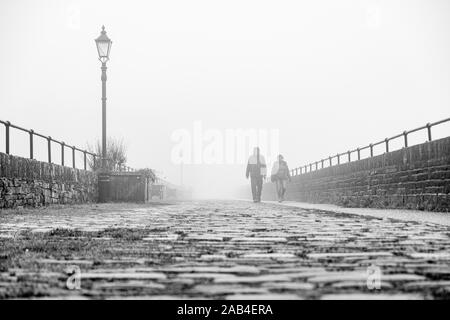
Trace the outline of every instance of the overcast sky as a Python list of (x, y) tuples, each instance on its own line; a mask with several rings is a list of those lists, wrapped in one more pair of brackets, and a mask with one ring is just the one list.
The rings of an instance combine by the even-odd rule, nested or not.
[[(103, 23), (113, 43), (108, 69), (108, 133), (127, 141), (129, 166), (155, 168), (173, 182), (180, 183), (180, 166), (173, 163), (171, 153), (175, 145), (171, 135), (181, 128), (193, 133), (194, 122), (199, 120), (205, 129), (220, 130), (246, 128), (280, 130), (280, 148), (291, 168), (396, 134), (404, 130), (449, 117), (450, 99), (450, 0), (397, 1), (287, 1), (209, 0), (121, 1), (1, 0), (0, 5), (0, 118), (82, 147), (98, 138), (101, 133), (100, 67), (94, 42)], [(220, 196), (245, 182), (243, 165), (184, 165), (184, 182), (195, 187), (199, 195)], [(13, 153), (26, 155), (27, 136), (16, 134), (13, 143)], [(449, 124), (435, 132), (440, 136), (449, 136), (450, 128)], [(4, 151), (4, 131), (0, 128), (0, 149)], [(38, 154), (45, 160), (45, 146), (43, 142)], [(426, 138), (417, 135), (418, 143)]]

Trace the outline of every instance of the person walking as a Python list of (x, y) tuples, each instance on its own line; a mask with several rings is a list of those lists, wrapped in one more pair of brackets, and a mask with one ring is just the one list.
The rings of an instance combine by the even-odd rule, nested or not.
[(247, 180), (250, 176), (251, 184), (251, 188), (253, 200), (255, 202), (261, 202), (261, 197), (263, 184), (263, 180), (266, 176), (267, 172), (266, 164), (264, 156), (260, 155), (260, 151), (259, 147), (255, 147), (253, 154), (249, 157), (246, 170), (246, 176)]
[(271, 181), (276, 183), (277, 200), (280, 202), (284, 201), (285, 194), (287, 186), (287, 182), (291, 180), (290, 170), (289, 169), (287, 163), (284, 158), (281, 154), (278, 157), (278, 161), (274, 162), (271, 173)]

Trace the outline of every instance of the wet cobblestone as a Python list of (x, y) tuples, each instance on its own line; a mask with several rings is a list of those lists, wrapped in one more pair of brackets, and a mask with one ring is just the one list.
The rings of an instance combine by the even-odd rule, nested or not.
[[(66, 208), (0, 212), (0, 298), (30, 297), (35, 298), (148, 298), (275, 299), (381, 299), (385, 298), (418, 299), (450, 298), (450, 227), (428, 223), (412, 222), (266, 204), (255, 204), (242, 201), (199, 201), (163, 205), (157, 204), (135, 205), (116, 204), (81, 206)], [(67, 266), (78, 266), (81, 271), (81, 290), (67, 289)], [(368, 286), (368, 267), (379, 266), (381, 273), (381, 288), (371, 290)]]

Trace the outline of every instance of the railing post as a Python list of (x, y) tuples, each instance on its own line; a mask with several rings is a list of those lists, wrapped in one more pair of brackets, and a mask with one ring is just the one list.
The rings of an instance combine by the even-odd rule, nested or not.
[(34, 131), (32, 129), (29, 131), (30, 145), (30, 159), (34, 159), (34, 148), (33, 141)]
[(61, 165), (63, 166), (65, 165), (64, 152), (64, 148), (65, 144), (63, 141), (61, 144)]
[(315, 169), (317, 172), (318, 168), (318, 162), (315, 162)]
[(348, 151), (348, 162), (351, 162), (351, 153), (352, 152)]
[(360, 152), (360, 148), (357, 148), (358, 160), (361, 160)]
[(407, 131), (405, 131), (403, 132), (404, 138), (404, 145), (406, 149), (408, 146), (408, 144), (407, 133), (408, 135)]
[(387, 138), (385, 139), (386, 149), (386, 153), (389, 153), (389, 139)]
[(337, 162), (339, 166), (340, 163), (340, 154), (337, 154)]
[(303, 172), (303, 168), (301, 167), (300, 167), (299, 168), (300, 176)]
[(75, 160), (75, 148), (73, 145), (72, 150), (72, 165), (75, 170), (76, 165)]
[(307, 173), (307, 165), (304, 166), (305, 170), (305, 173)]
[(427, 127), (428, 135), (428, 141), (432, 141), (432, 139), (431, 126), (429, 122), (426, 126)]
[(84, 160), (83, 158), (84, 162), (84, 170), (87, 170), (87, 156), (86, 151), (82, 152), (84, 153)]
[(312, 163), (309, 164), (310, 170), (311, 173), (312, 171)]
[(321, 163), (321, 167), (323, 170), (324, 166), (324, 161), (322, 158)]
[(330, 155), (329, 160), (329, 164), (331, 168), (332, 165), (332, 158)]
[(52, 138), (50, 136), (47, 138), (48, 146), (48, 161), (51, 165), (52, 162), (51, 149), (51, 142)]
[(6, 121), (5, 128), (5, 139), (6, 137), (5, 146), (5, 150), (6, 154), (10, 154), (10, 122), (8, 121)]
[(373, 157), (373, 144), (371, 144), (369, 145), (370, 149), (370, 157)]

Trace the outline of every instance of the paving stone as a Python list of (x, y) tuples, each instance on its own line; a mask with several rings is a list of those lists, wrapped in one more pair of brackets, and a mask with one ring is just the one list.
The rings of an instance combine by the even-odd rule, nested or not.
[[(333, 288), (340, 289), (357, 288), (362, 289), (367, 288), (367, 281), (344, 281), (342, 282), (338, 282), (331, 285)], [(381, 280), (380, 283), (380, 290), (382, 290), (389, 289), (393, 287), (390, 283)]]
[(435, 252), (433, 253), (414, 253), (408, 254), (410, 257), (415, 258), (419, 258), (433, 260), (450, 260), (450, 252)]
[(154, 295), (147, 295), (131, 296), (127, 295), (127, 296), (120, 295), (108, 297), (105, 299), (110, 300), (190, 300), (194, 299), (196, 300), (200, 299), (197, 297), (193, 297), (181, 295), (164, 295), (156, 294)]
[(224, 280), (230, 279), (230, 281), (236, 277), (236, 276), (232, 274), (218, 273), (208, 273), (205, 272), (201, 273), (182, 273), (177, 275), (177, 277), (182, 278), (201, 279), (215, 279), (217, 282), (217, 279), (226, 279)]
[(161, 273), (129, 272), (128, 273), (122, 272), (118, 273), (108, 272), (83, 272), (81, 276), (82, 279), (164, 279), (167, 277)]
[(373, 257), (377, 257), (392, 256), (392, 253), (386, 252), (358, 252), (338, 253), (333, 252), (329, 253), (314, 253), (308, 254), (308, 257), (314, 259), (336, 258), (360, 257), (365, 257), (369, 256)]
[(215, 295), (236, 294), (264, 294), (269, 293), (267, 289), (261, 288), (250, 287), (231, 285), (217, 285), (214, 284), (210, 285), (197, 285), (191, 290), (209, 295)]
[(321, 275), (315, 276), (308, 278), (308, 282), (315, 283), (328, 283), (332, 282), (353, 281), (365, 281), (367, 280), (367, 276), (366, 272), (328, 272), (328, 273)]
[(295, 256), (294, 254), (284, 253), (254, 253), (250, 254), (244, 254), (242, 257), (242, 258), (247, 259), (278, 259), (295, 258)]
[(445, 287), (450, 287), (450, 281), (416, 281), (418, 282), (413, 282), (405, 284), (405, 288), (408, 289), (422, 289), (426, 288)]
[(250, 274), (256, 274), (260, 273), (259, 269), (253, 266), (238, 266), (226, 267), (216, 266), (218, 267), (210, 266), (212, 267), (206, 266), (194, 266), (190, 267), (173, 267), (161, 269), (159, 270), (164, 272), (185, 273), (227, 273)]
[(229, 241), (240, 242), (285, 242), (287, 241), (286, 238), (274, 237), (235, 237), (237, 238), (233, 238)]
[(419, 275), (411, 274), (382, 274), (381, 278), (383, 282), (384, 281), (414, 281), (425, 280), (425, 277)]
[(71, 294), (73, 295), (65, 296), (62, 295), (60, 296), (57, 295), (49, 297), (48, 296), (44, 297), (34, 297), (30, 299), (33, 300), (89, 300), (89, 297), (87, 297), (77, 294)]
[(222, 236), (203, 234), (205, 235), (188, 235), (185, 239), (189, 240), (206, 241), (223, 241), (223, 237)]
[(224, 298), (227, 300), (268, 300), (266, 301), (275, 300), (301, 300), (301, 297), (298, 296), (293, 294), (277, 294), (269, 293), (267, 294), (237, 294), (229, 295)]
[(224, 255), (203, 255), (198, 259), (201, 260), (209, 261), (220, 260), (225, 260), (228, 258)]
[(298, 291), (307, 290), (313, 290), (315, 287), (315, 285), (310, 283), (292, 282), (286, 282), (272, 283), (268, 282), (270, 283), (263, 283), (262, 286), (263, 287), (270, 289), (287, 290), (296, 290), (294, 291), (300, 290)]
[(136, 264), (141, 265), (145, 264), (146, 260), (144, 259), (134, 258), (130, 258), (126, 259), (123, 258), (119, 259), (112, 259), (100, 260), (101, 264)]
[(93, 261), (85, 260), (65, 260), (47, 259), (40, 259), (36, 260), (37, 263), (46, 264), (54, 264), (73, 265), (89, 265), (89, 266), (93, 264)]
[(265, 271), (270, 273), (271, 274), (279, 274), (300, 275), (305, 275), (306, 277), (314, 275), (322, 274), (326, 273), (326, 269), (324, 268), (310, 266), (312, 267), (291, 267), (284, 265), (281, 266), (281, 268), (279, 264), (275, 267), (271, 267), (269, 266), (263, 269)]
[(161, 290), (165, 288), (165, 285), (158, 283), (150, 283), (139, 281), (129, 281), (127, 282), (117, 282), (99, 283), (95, 283), (94, 286), (95, 289), (104, 290), (123, 290), (139, 288), (140, 289), (157, 289)]
[(217, 283), (255, 283), (274, 282), (278, 281), (287, 282), (290, 280), (290, 277), (285, 275), (281, 275), (277, 274), (279, 275), (271, 275), (249, 276), (245, 276), (223, 277), (219, 277), (215, 279), (216, 284)]
[(53, 230), (53, 228), (36, 228), (29, 230), (33, 233), (45, 233)]
[(188, 278), (180, 278), (174, 277), (176, 278), (169, 278), (165, 280), (158, 280), (158, 282), (166, 284), (167, 286), (178, 285), (190, 286), (195, 284), (197, 282), (196, 279)]
[(321, 297), (322, 300), (421, 300), (425, 298), (421, 295), (413, 294), (386, 294), (376, 293), (372, 294), (358, 293), (343, 293), (341, 294), (326, 294)]
[(150, 235), (141, 239), (144, 241), (173, 241), (177, 240), (179, 236), (175, 234), (174, 235), (160, 236), (154, 236)]

